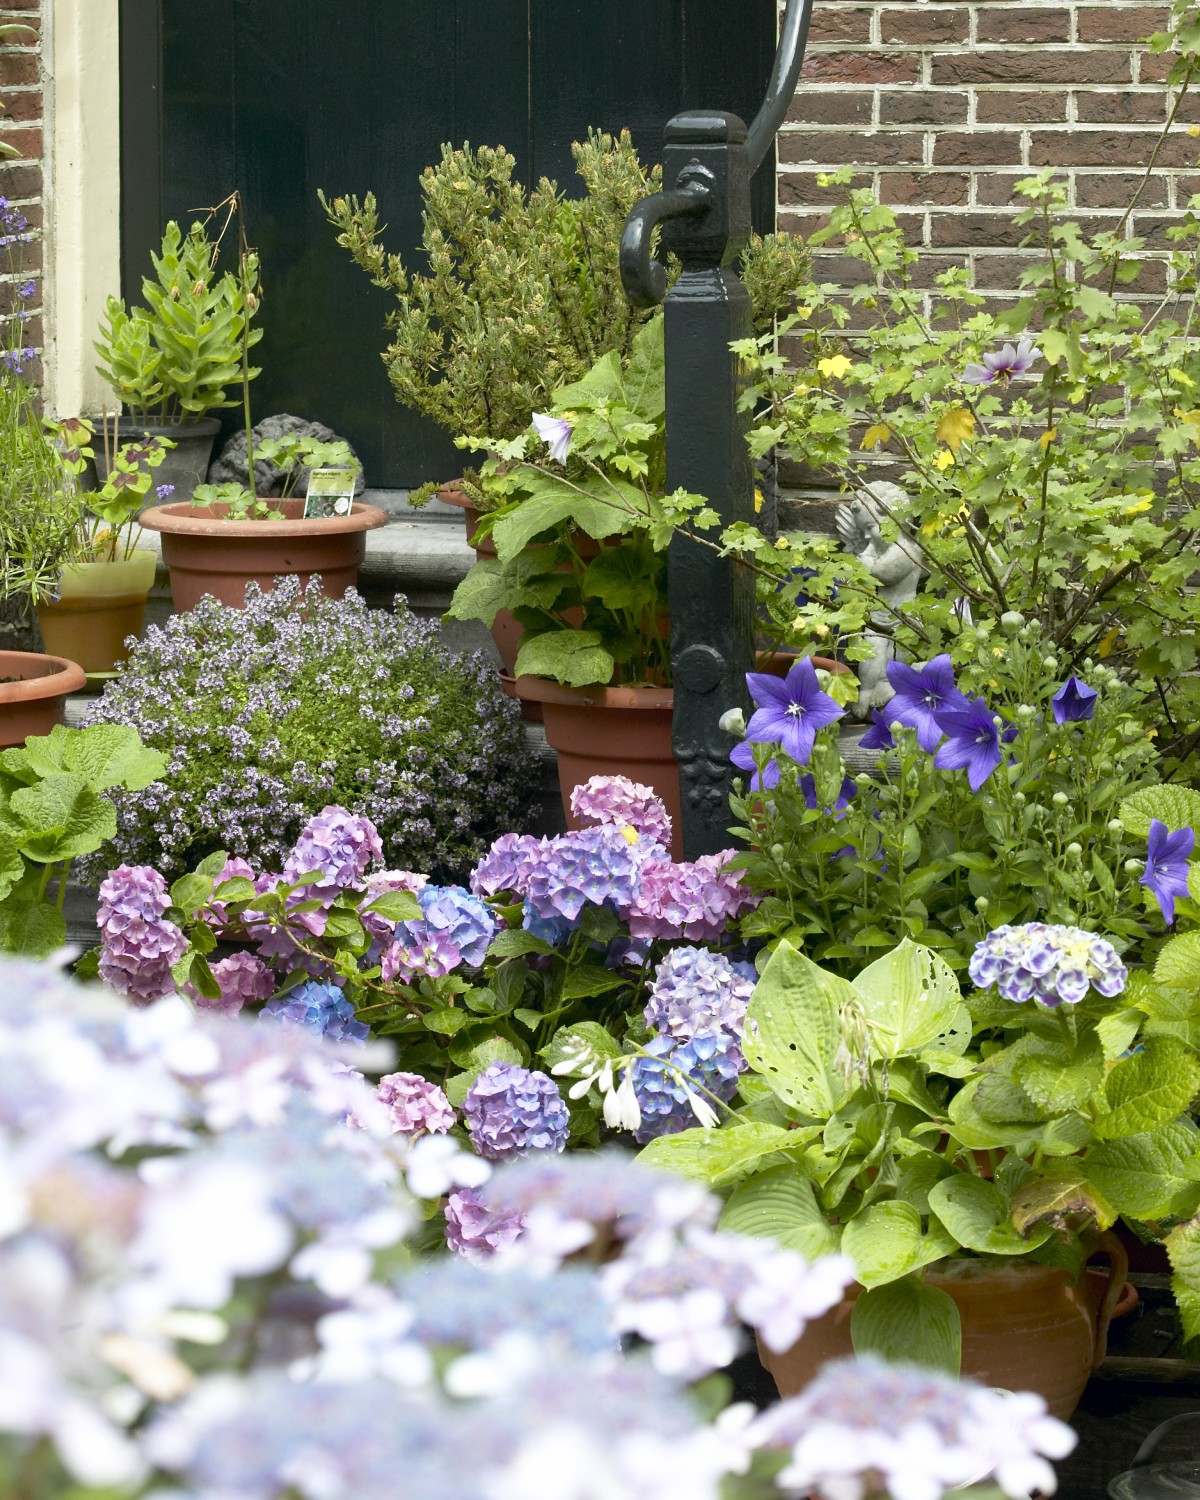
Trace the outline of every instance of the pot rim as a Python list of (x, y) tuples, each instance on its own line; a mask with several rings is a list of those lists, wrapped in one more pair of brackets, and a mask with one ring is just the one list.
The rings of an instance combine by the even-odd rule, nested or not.
[(450, 480), (438, 488), (434, 497), (441, 503), (463, 510), (474, 510), (474, 504), (470, 497), (459, 486), (460, 480)]
[(11, 669), (30, 662), (49, 663), (52, 670), (34, 677), (25, 678), (15, 682), (0, 682), (0, 704), (29, 702), (68, 695), (83, 690), (87, 680), (84, 669), (71, 660), (46, 653), (0, 651), (0, 677), (14, 674)]
[(195, 421), (179, 422), (144, 421), (123, 412), (118, 417), (117, 435), (134, 434), (139, 432), (158, 433), (178, 433), (186, 437), (195, 436), (212, 437), (220, 430), (221, 422), (218, 417), (204, 417)]
[[(240, 540), (253, 540), (348, 535), (381, 528), (389, 523), (389, 515), (379, 507), (355, 501), (349, 515), (305, 519), (289, 516), (280, 521), (264, 520), (229, 520), (215, 513), (216, 507), (195, 508), (190, 501), (176, 501), (150, 507), (141, 513), (139, 523), (143, 528), (173, 535)], [(285, 506), (303, 505), (298, 498), (279, 502)]]
[(559, 706), (647, 710), (672, 710), (674, 705), (673, 689), (660, 687), (610, 686), (570, 687), (537, 676), (521, 675), (515, 679), (514, 690), (518, 697), (534, 702)]

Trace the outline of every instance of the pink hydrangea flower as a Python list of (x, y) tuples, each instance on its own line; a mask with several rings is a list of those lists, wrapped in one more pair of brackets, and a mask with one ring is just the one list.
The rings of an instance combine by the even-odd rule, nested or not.
[(572, 790), (570, 802), (572, 815), (583, 823), (611, 823), (634, 828), (639, 835), (664, 847), (670, 844), (672, 826), (670, 816), (661, 800), (651, 787), (622, 776), (597, 776)]
[(376, 1095), (389, 1113), (395, 1134), (415, 1135), (421, 1133), (446, 1133), (455, 1125), (457, 1117), (442, 1089), (422, 1076), (406, 1072), (398, 1072), (382, 1076)]
[(234, 1016), (247, 1004), (269, 1000), (276, 989), (275, 976), (262, 959), (247, 952), (237, 952), (212, 964), (212, 971), (221, 990), (220, 999), (206, 999), (189, 983), (185, 991), (194, 1001), (198, 1011)]
[(187, 950), (187, 940), (177, 925), (162, 918), (170, 903), (166, 881), (151, 867), (120, 865), (100, 885), (97, 924), (101, 934), (100, 980), (136, 1003), (146, 1004), (176, 991), (171, 969)]

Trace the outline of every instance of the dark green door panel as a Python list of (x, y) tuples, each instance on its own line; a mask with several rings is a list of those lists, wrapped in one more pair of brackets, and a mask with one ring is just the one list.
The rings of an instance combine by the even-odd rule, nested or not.
[[(762, 95), (774, 48), (775, 0), (353, 0), (122, 0), (123, 270), (126, 296), (136, 294), (163, 219), (188, 217), (240, 186), (247, 205), (250, 237), (263, 256), (263, 337), (256, 353), (264, 371), (252, 388), (255, 418), (284, 410), (323, 420), (356, 444), (373, 486), (404, 487), (455, 473), (460, 459), (445, 433), (394, 402), (380, 358), (390, 297), (370, 284), (336, 245), (316, 201), (316, 191), (376, 193), (390, 246), (409, 255), (420, 238), (419, 173), (445, 142), (503, 144), (515, 154), (524, 181), (545, 174), (574, 191), (569, 145), (591, 126), (630, 127), (644, 159), (658, 160), (664, 121), (679, 108), (704, 104), (752, 115)], [(760, 175), (757, 222), (769, 228), (773, 193), (768, 165)]]

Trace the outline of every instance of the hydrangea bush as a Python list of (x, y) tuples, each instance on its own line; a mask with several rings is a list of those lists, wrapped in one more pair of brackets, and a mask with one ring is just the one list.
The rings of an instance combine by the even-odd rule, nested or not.
[[(150, 790), (115, 793), (119, 825), (114, 840), (83, 866), (95, 883), (114, 863), (148, 864), (173, 878), (218, 848), (279, 870), (306, 822), (326, 804), (346, 807), (372, 820), (390, 863), (443, 874), (463, 871), (504, 828), (520, 827), (530, 805), (530, 781), (516, 705), (502, 695), (484, 656), (459, 656), (440, 643), (436, 625), (412, 617), (399, 599), (394, 613), (369, 609), (353, 591), (340, 601), (322, 598), (317, 584), (288, 579), (270, 592), (251, 587), (245, 609), (231, 609), (212, 600), (147, 632), (90, 714), (93, 723), (132, 725), (169, 759), (164, 779)], [(316, 832), (317, 852), (329, 852)]]

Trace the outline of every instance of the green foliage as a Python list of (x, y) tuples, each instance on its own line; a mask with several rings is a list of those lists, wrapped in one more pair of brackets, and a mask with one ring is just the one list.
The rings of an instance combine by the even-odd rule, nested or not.
[(909, 1276), (867, 1290), (856, 1299), (851, 1318), (851, 1331), (856, 1355), (874, 1354), (888, 1361), (920, 1364), (958, 1376), (961, 1364), (961, 1323), (956, 1304), (946, 1291), (924, 1284), (919, 1278)]
[(119, 560), (129, 557), (135, 545), (134, 524), (145, 505), (155, 472), (174, 443), (164, 438), (150, 437), (116, 446), (116, 421), (111, 432), (106, 419), (102, 428), (102, 440), (107, 456), (107, 477), (96, 490), (78, 490), (78, 481), (95, 455), (95, 427), (88, 419), (72, 418), (45, 421), (46, 431), (55, 448), (65, 475), (71, 475), (74, 483), (66, 486), (76, 492), (82, 512), (72, 561)]
[[(302, 474), (321, 466), (362, 471), (349, 444), (342, 440), (327, 442), (308, 436), (289, 434), (260, 444), (254, 448), (255, 461), (270, 461), (283, 478), (279, 500), (293, 497)], [(235, 481), (197, 485), (191, 496), (192, 505), (199, 508), (224, 507), (220, 518), (232, 520), (282, 520), (286, 514), (268, 498), (260, 498), (249, 488)]]

